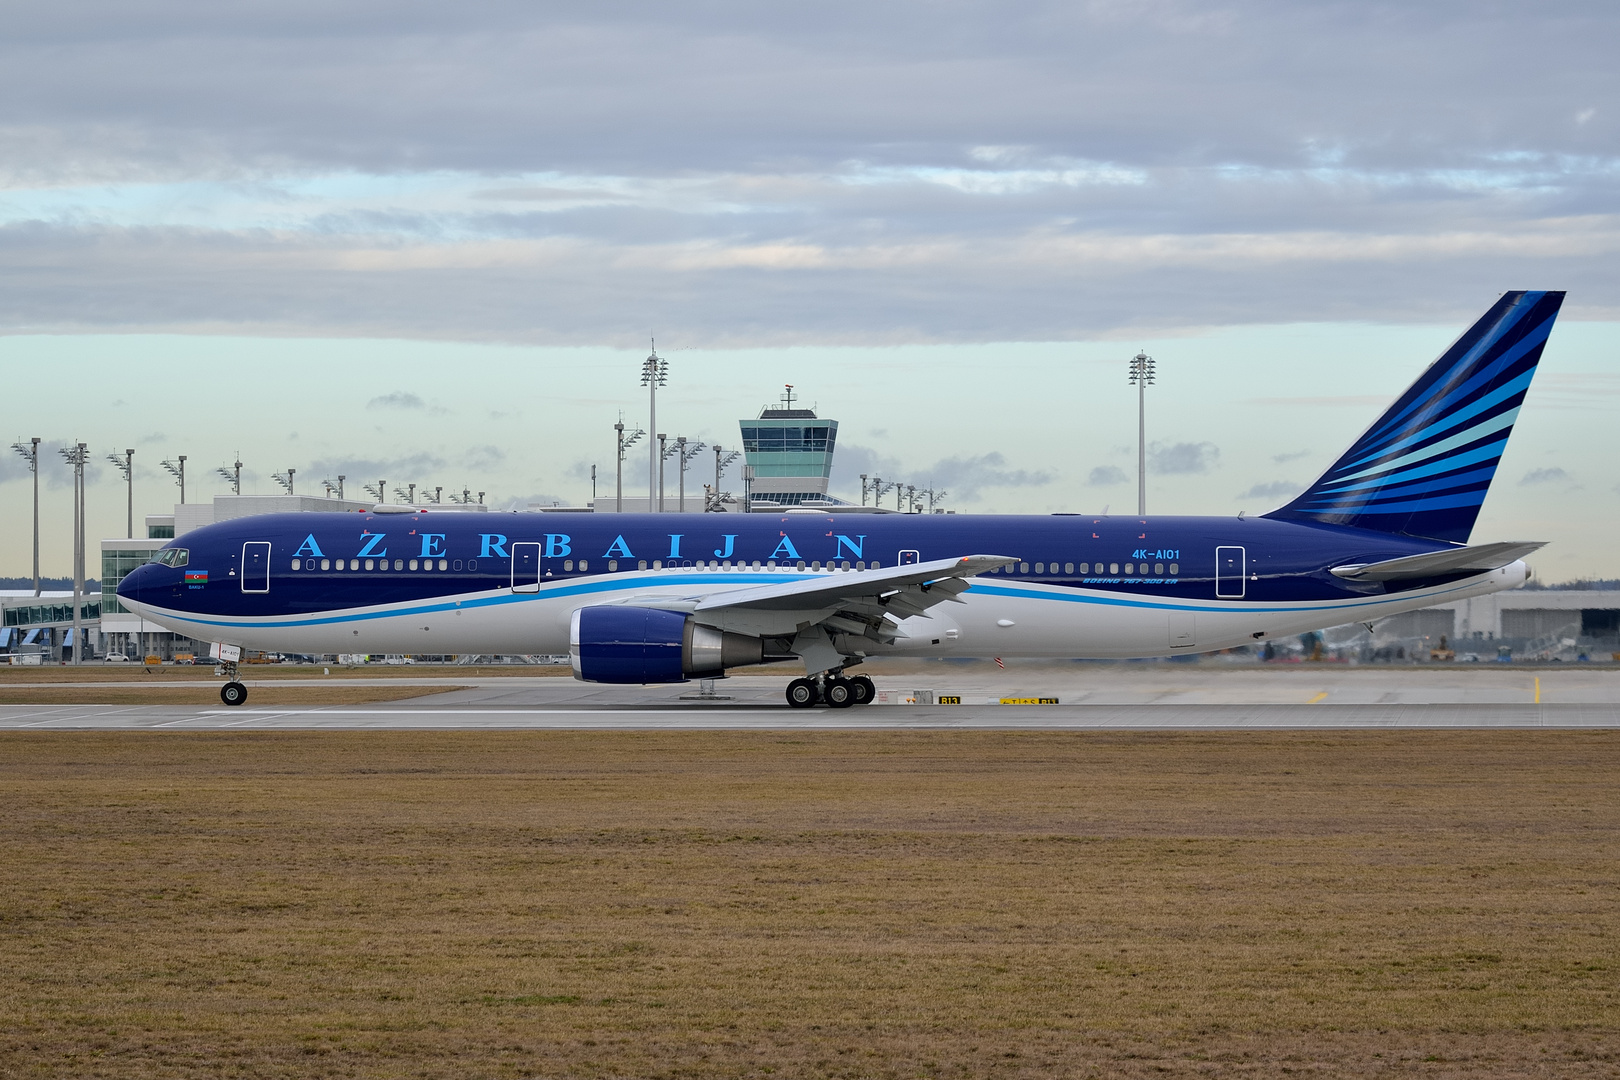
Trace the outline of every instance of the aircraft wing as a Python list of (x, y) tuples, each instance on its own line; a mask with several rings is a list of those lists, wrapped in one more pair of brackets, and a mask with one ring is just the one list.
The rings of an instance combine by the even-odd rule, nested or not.
[(1419, 579), (1459, 573), (1481, 573), (1501, 568), (1545, 546), (1545, 542), (1501, 542), (1489, 544), (1449, 549), (1366, 564), (1347, 565), (1331, 568), (1331, 574), (1348, 580), (1368, 582)]
[(942, 602), (954, 601), (970, 587), (969, 577), (1019, 561), (1013, 556), (971, 555), (963, 557), (873, 570), (806, 574), (802, 580), (751, 587), (725, 589), (689, 597), (628, 597), (616, 603), (688, 612), (699, 624), (724, 631), (782, 639), (816, 671), (841, 663), (844, 656), (861, 652), (861, 642), (889, 644), (906, 634), (898, 624), (909, 617), (927, 617), (928, 609)]

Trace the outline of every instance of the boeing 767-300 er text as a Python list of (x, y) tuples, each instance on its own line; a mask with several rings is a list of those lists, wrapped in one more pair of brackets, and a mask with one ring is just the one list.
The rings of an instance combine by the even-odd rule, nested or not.
[(807, 672), (786, 687), (790, 705), (848, 707), (871, 699), (872, 682), (849, 671), (866, 658), (883, 656), (1113, 658), (1154, 657), (1208, 651), (1396, 614), (1521, 585), (1536, 542), (1467, 543), (1565, 294), (1530, 291), (1503, 294), (1303, 495), (1261, 517), (874, 515), (804, 509), (751, 514), (615, 515), (438, 512), (431, 508), (379, 505), (371, 512), (275, 514), (220, 522), (182, 535), (118, 585), (122, 605), (177, 633), (216, 643), (229, 679), (221, 694), (227, 705), (246, 700), (234, 666), (240, 649), (317, 653), (494, 654), (570, 653), (576, 678), (603, 683), (668, 683), (796, 657)]

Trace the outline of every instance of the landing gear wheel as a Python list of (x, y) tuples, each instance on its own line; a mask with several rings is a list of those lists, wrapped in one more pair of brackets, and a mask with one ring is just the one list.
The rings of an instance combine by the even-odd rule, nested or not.
[(220, 695), (222, 701), (226, 706), (233, 707), (243, 704), (247, 697), (247, 691), (244, 685), (236, 680), (227, 683), (221, 688)]
[(806, 678), (799, 678), (789, 683), (786, 689), (786, 698), (791, 707), (800, 709), (811, 708), (818, 703), (820, 695), (814, 682)]
[(824, 694), (827, 704), (833, 708), (848, 708), (857, 703), (855, 692), (849, 680), (840, 677), (828, 680), (825, 687)]
[(862, 675), (849, 680), (853, 694), (855, 704), (864, 705), (873, 701), (876, 693), (875, 685), (869, 677)]

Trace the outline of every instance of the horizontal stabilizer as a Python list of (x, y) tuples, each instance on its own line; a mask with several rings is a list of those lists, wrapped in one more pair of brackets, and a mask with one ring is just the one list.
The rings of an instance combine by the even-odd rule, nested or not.
[(1464, 573), (1483, 573), (1506, 566), (1544, 546), (1546, 542), (1501, 542), (1490, 544), (1450, 549), (1367, 564), (1349, 565), (1332, 568), (1331, 573), (1347, 580), (1373, 582), (1417, 579)]

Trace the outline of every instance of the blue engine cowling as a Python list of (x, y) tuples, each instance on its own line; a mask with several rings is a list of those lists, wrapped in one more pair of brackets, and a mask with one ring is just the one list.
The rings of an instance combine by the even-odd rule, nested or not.
[(723, 677), (725, 668), (763, 663), (765, 659), (762, 639), (701, 627), (682, 613), (648, 608), (607, 605), (577, 609), (571, 616), (570, 649), (574, 677), (583, 681), (606, 683), (640, 683), (681, 682), (693, 677)]

